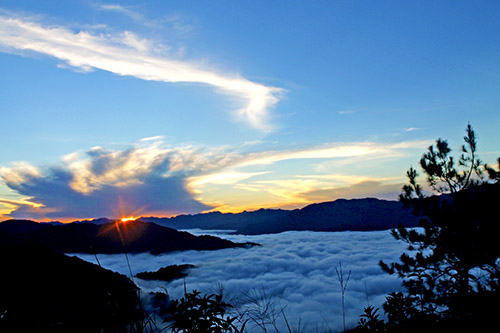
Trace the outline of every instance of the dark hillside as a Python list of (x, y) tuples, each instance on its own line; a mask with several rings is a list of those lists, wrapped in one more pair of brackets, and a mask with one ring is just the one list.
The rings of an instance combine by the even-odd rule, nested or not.
[(246, 246), (251, 244), (237, 244), (230, 241), (211, 236), (196, 236), (154, 224), (138, 221), (133, 221), (125, 223), (109, 223), (98, 225), (91, 223), (73, 223), (62, 225), (51, 226), (28, 232), (20, 233), (2, 243), (21, 243), (49, 247), (58, 251), (69, 253), (109, 253), (138, 252), (149, 252), (156, 254), (167, 252), (186, 250), (212, 250)]
[(53, 226), (50, 224), (44, 223), (40, 223), (28, 220), (8, 220), (0, 223), (0, 243), (6, 241), (10, 239), (14, 236), (27, 232), (31, 232), (40, 230), (46, 228)]
[(0, 310), (1, 315), (0, 332), (115, 332), (124, 329), (124, 325), (138, 318), (140, 314), (137, 310), (137, 290), (135, 285), (126, 277), (75, 257), (70, 257), (46, 248), (23, 245), (12, 245), (8, 246), (0, 246), (0, 260), (2, 267), (2, 274), (0, 274)]

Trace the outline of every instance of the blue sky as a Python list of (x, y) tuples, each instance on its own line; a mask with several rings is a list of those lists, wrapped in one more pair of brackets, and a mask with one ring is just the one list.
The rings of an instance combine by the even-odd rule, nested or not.
[(298, 208), (312, 202), (369, 196), (396, 200), (409, 164), (416, 165), (425, 148), (439, 137), (447, 138), (457, 154), (468, 121), (478, 131), (481, 159), (493, 164), (500, 153), (500, 91), (500, 3), (493, 1), (180, 1), (3, 1), (0, 5), (0, 72), (2, 135), (0, 161), (0, 216), (53, 220), (117, 216), (122, 214), (167, 215), (215, 210), (234, 212), (262, 207)]

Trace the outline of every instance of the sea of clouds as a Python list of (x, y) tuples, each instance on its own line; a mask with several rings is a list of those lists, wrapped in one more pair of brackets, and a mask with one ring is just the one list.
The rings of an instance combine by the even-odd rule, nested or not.
[[(223, 286), (225, 299), (230, 300), (234, 303), (245, 303), (244, 293), (262, 296), (263, 292), (275, 302), (277, 308), (284, 307), (284, 312), (289, 323), (293, 328), (298, 328), (300, 322), (303, 331), (331, 331), (338, 332), (343, 331), (341, 299), (341, 289), (336, 271), (341, 265), (345, 280), (351, 271), (345, 295), (346, 327), (351, 328), (356, 326), (364, 308), (369, 305), (380, 307), (388, 294), (393, 291), (401, 290), (401, 280), (382, 271), (378, 264), (381, 259), (387, 262), (397, 261), (401, 253), (405, 251), (405, 244), (394, 239), (388, 231), (360, 232), (330, 232), (292, 231), (276, 234), (269, 234), (250, 236), (224, 234), (216, 231), (188, 230), (195, 234), (211, 234), (237, 242), (254, 242), (262, 245), (249, 248), (240, 248), (211, 251), (185, 251), (154, 256), (146, 253), (127, 255), (133, 274), (144, 271), (155, 271), (161, 267), (176, 264), (192, 264), (196, 266), (185, 279), (187, 290), (196, 290), (209, 293)], [(144, 296), (151, 291), (162, 291), (164, 287), (172, 298), (182, 298), (184, 291), (184, 280), (180, 279), (167, 283), (160, 281), (146, 281), (134, 277), (134, 281), (140, 286)], [(129, 276), (130, 272), (125, 255), (107, 255), (99, 254), (98, 258), (102, 266)], [(287, 331), (285, 321), (281, 315), (276, 322), (281, 331)], [(96, 263), (94, 255), (78, 254), (80, 258)], [(250, 322), (247, 326), (251, 331), (262, 331)]]

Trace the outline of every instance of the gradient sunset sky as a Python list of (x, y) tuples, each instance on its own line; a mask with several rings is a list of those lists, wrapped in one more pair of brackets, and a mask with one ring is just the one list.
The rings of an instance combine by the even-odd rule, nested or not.
[(162, 216), (217, 210), (233, 212), (263, 208), (294, 208), (339, 198), (372, 197), (396, 200), (410, 165), (417, 166), (420, 156), (436, 138), (447, 138), (457, 156), (468, 121), (478, 133), (480, 158), (493, 165), (500, 154), (500, 1), (108, 1), (2, 0), (0, 4), (0, 99), (1, 137), (0, 170), (0, 220), (15, 218), (42, 220), (66, 220), (127, 215)]

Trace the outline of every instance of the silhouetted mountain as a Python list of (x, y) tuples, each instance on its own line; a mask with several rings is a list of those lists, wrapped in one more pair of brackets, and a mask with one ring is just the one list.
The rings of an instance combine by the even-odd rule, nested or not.
[[(398, 201), (390, 201), (371, 198), (363, 199), (339, 199), (335, 201), (312, 204), (300, 209), (291, 210), (273, 209), (261, 209), (256, 211), (237, 213), (227, 213), (215, 212), (190, 215), (181, 215), (169, 218), (149, 217), (142, 217), (141, 221), (154, 223), (160, 226), (177, 229), (210, 229), (229, 230), (242, 234), (255, 234), (274, 233), (292, 230), (330, 231), (366, 231), (383, 230), (395, 228), (400, 224), (410, 227), (418, 226), (418, 219)], [(114, 225), (111, 220), (104, 218), (84, 221), (78, 221), (73, 225)]]
[(3, 240), (3, 243), (19, 243), (37, 245), (49, 247), (58, 251), (69, 253), (112, 253), (135, 252), (149, 252), (156, 254), (167, 252), (186, 250), (213, 250), (227, 248), (250, 246), (250, 243), (239, 244), (212, 236), (195, 236), (186, 232), (180, 232), (174, 229), (163, 227), (156, 224), (139, 221), (131, 221), (126, 223), (107, 223), (100, 225), (89, 223), (74, 223), (45, 227), (35, 230), (13, 235), (8, 239)]
[[(109, 223), (114, 223), (115, 221), (116, 220), (102, 217), (104, 218), (100, 218), (87, 220), (74, 221), (71, 223), (90, 223), (99, 225)], [(143, 222), (147, 222), (149, 221), (145, 221)]]
[(312, 204), (300, 209), (293, 210), (269, 209), (262, 209), (251, 212), (244, 212), (237, 214), (216, 212), (192, 215), (182, 215), (170, 218), (157, 218), (153, 217), (141, 218), (143, 220), (148, 221), (178, 229), (192, 229), (190, 228), (233, 230), (237, 233), (246, 234), (255, 234), (274, 233), (292, 230), (330, 231), (364, 231), (383, 230), (395, 228), (401, 223), (409, 227), (418, 226), (418, 219), (398, 201), (390, 201), (371, 198), (348, 200), (344, 199), (328, 202)]
[(0, 246), (0, 260), (2, 271), (0, 275), (0, 311), (1, 315), (0, 332), (116, 332), (124, 330), (126, 324), (138, 318), (140, 314), (137, 310), (138, 300), (136, 286), (126, 277), (75, 257), (70, 257), (46, 248), (17, 244), (19, 245)]
[(8, 220), (0, 223), (0, 244), (11, 239), (15, 236), (24, 233), (37, 231), (48, 227), (52, 227), (52, 224), (40, 223), (28, 220)]
[(189, 264), (183, 264), (181, 265), (171, 265), (161, 268), (154, 272), (141, 272), (136, 274), (137, 277), (144, 280), (154, 280), (169, 281), (182, 278), (188, 275), (187, 272), (190, 269), (196, 266)]
[(383, 230), (395, 228), (400, 224), (410, 227), (414, 227), (418, 226), (418, 218), (413, 215), (410, 210), (405, 208), (399, 201), (393, 201), (381, 200), (373, 198), (366, 198), (364, 199), (339, 199), (335, 201), (308, 205), (302, 209), (290, 212), (288, 215), (271, 224), (249, 225), (239, 232), (247, 234), (274, 233), (292, 230), (335, 231), (366, 231)]
[(234, 230), (238, 231), (250, 224), (262, 224), (271, 223), (289, 214), (292, 211), (279, 209), (260, 209), (258, 210), (249, 212), (245, 211), (241, 213), (228, 213), (214, 212), (190, 215), (180, 215), (169, 218), (147, 217), (141, 217), (141, 220), (148, 222), (153, 222), (163, 226), (179, 229), (194, 229), (194, 228), (218, 230)]

